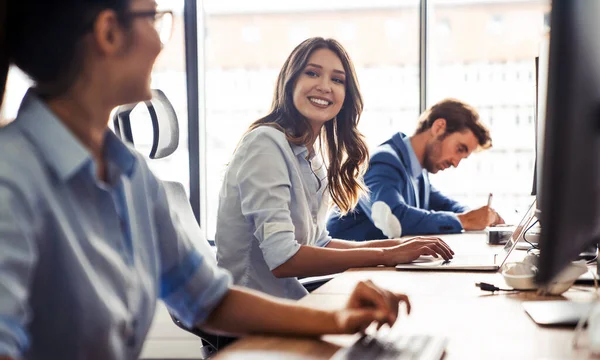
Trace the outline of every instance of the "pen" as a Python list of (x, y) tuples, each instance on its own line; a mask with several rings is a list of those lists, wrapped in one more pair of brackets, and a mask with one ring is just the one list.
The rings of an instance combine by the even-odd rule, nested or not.
[(487, 205), (489, 207), (491, 207), (492, 203), (493, 195), (492, 193), (489, 193)]

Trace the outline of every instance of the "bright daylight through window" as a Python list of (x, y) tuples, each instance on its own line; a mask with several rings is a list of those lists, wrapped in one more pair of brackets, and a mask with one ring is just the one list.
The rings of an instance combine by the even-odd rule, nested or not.
[[(365, 105), (360, 126), (371, 149), (399, 131), (411, 134), (415, 128), (419, 111), (419, 0), (355, 0), (286, 2), (229, 0), (205, 0), (206, 101), (207, 159), (210, 169), (207, 175), (207, 237), (214, 238), (219, 192), (223, 171), (233, 152), (238, 140), (251, 122), (266, 114), (269, 108), (278, 71), (292, 48), (311, 35), (337, 38), (348, 51), (356, 67)], [(447, 194), (473, 207), (484, 205), (488, 192), (494, 192), (497, 207), (509, 221), (515, 217), (514, 210), (523, 208), (530, 198), (534, 158), (534, 126), (535, 82), (534, 61), (544, 29), (544, 14), (549, 11), (548, 1), (464, 0), (460, 1), (439, 0), (429, 1), (428, 84), (428, 106), (445, 97), (455, 97), (471, 103), (479, 110), (484, 122), (491, 128), (495, 148), (463, 161), (458, 169), (451, 169), (432, 177), (433, 183)]]
[(493, 149), (474, 154), (456, 169), (452, 168), (430, 177), (437, 188), (472, 207), (485, 205), (488, 193), (494, 193), (494, 205), (510, 223), (517, 221), (521, 217), (514, 210), (525, 211), (531, 201), (531, 192), (535, 159), (535, 62), (547, 25), (543, 22), (550, 9), (549, 1), (532, 0), (526, 1), (472, 0), (464, 1), (430, 0), (431, 4), (428, 81), (428, 103), (432, 104), (446, 97), (455, 97), (474, 105), (478, 110), (483, 121), (490, 129), (493, 141)]
[[(180, 142), (177, 151), (165, 159), (153, 160), (148, 161), (150, 167), (161, 179), (181, 182), (187, 190), (189, 186), (188, 143), (187, 128), (187, 102), (185, 64), (183, 12), (184, 0), (158, 0), (159, 9), (169, 9), (174, 11), (174, 22), (171, 38), (159, 56), (153, 70), (151, 87), (157, 89), (161, 89), (173, 105), (179, 121), (180, 135)], [(14, 66), (10, 72), (7, 85), (7, 91), (0, 123), (9, 121), (15, 118), (21, 100), (31, 83), (27, 76)], [(141, 106), (132, 111), (132, 128), (136, 149), (146, 156), (150, 153), (152, 142), (152, 127), (146, 111)]]
[[(205, 83), (201, 83), (199, 103), (205, 115), (205, 142), (201, 147), (206, 159), (206, 172), (201, 178), (206, 195), (202, 216), (206, 221), (205, 229), (208, 239), (214, 239), (219, 191), (224, 170), (238, 141), (251, 122), (265, 115), (269, 109), (278, 72), (290, 51), (303, 40), (312, 36), (334, 37), (347, 49), (356, 67), (365, 105), (360, 127), (371, 149), (399, 131), (411, 134), (414, 130), (419, 112), (419, 0), (373, 0), (287, 1), (205, 0), (198, 2), (199, 34)], [(493, 192), (496, 207), (508, 221), (516, 217), (514, 209), (523, 209), (529, 201), (533, 178), (534, 154), (535, 59), (547, 25), (543, 21), (550, 8), (548, 0), (429, 0), (428, 13), (427, 106), (445, 97), (455, 97), (474, 105), (479, 111), (484, 123), (490, 127), (494, 145), (492, 149), (472, 156), (455, 169), (449, 169), (432, 177), (432, 182), (445, 193), (473, 207), (484, 205), (487, 194)], [(172, 37), (155, 65), (151, 86), (163, 90), (173, 104), (179, 119), (181, 131), (179, 149), (166, 159), (148, 161), (161, 179), (179, 181), (189, 190), (187, 103), (183, 14), (184, 0), (160, 0), (158, 6), (174, 10), (175, 17)], [(4, 112), (5, 119), (14, 118), (21, 98), (29, 85), (27, 78), (14, 68), (10, 74)], [(133, 121), (133, 129), (137, 148), (148, 155), (151, 142), (151, 127), (148, 121)]]

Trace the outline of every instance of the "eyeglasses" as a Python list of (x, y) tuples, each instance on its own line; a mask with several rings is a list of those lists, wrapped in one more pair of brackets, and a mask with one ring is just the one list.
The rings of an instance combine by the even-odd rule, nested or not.
[(173, 32), (174, 22), (174, 18), (172, 10), (166, 10), (160, 11), (155, 10), (151, 11), (128, 12), (124, 15), (129, 18), (142, 17), (147, 17), (152, 18), (153, 25), (158, 34), (163, 45), (166, 45), (170, 39)]

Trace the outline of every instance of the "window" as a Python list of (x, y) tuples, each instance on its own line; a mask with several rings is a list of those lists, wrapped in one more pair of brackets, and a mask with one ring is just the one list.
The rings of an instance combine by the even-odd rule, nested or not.
[[(365, 1), (361, 3), (344, 1), (316, 2), (265, 1), (251, 2), (243, 0), (204, 0), (206, 28), (210, 35), (210, 41), (205, 42), (205, 90), (199, 92), (206, 94), (206, 157), (207, 161), (206, 210), (207, 238), (214, 238), (220, 187), (225, 168), (233, 153), (237, 143), (251, 122), (268, 113), (278, 73), (288, 55), (301, 41), (313, 36), (332, 37), (341, 42), (354, 62), (365, 104), (359, 127), (372, 148), (401, 130), (409, 133), (414, 130), (418, 113), (419, 89), (418, 64), (419, 22), (417, 2), (410, 6), (391, 6), (388, 0)], [(239, 30), (259, 23), (263, 31), (261, 41), (248, 46), (235, 35)], [(402, 35), (389, 36), (402, 30)]]
[(436, 26), (436, 35), (440, 37), (446, 38), (450, 37), (452, 30), (450, 23), (450, 19), (444, 18), (439, 20), (438, 19)]
[[(148, 164), (156, 175), (161, 179), (181, 182), (189, 193), (189, 176), (187, 118), (187, 103), (184, 40), (183, 11), (183, 1), (158, 0), (159, 8), (167, 8), (174, 11), (174, 24), (172, 37), (159, 56), (153, 70), (151, 87), (161, 89), (169, 99), (175, 110), (179, 120), (180, 136), (179, 148), (173, 154), (166, 158), (158, 160), (148, 160)], [(27, 76), (15, 67), (10, 70), (2, 117), (9, 120), (15, 117), (22, 98), (31, 83)], [(137, 150), (146, 156), (150, 154), (152, 128), (146, 112), (140, 108), (132, 111), (132, 128)]]
[(337, 33), (335, 37), (340, 42), (348, 44), (350, 42), (355, 40), (356, 38), (357, 29), (356, 28), (356, 24), (352, 22), (342, 22), (339, 26)]
[[(157, 0), (159, 7), (174, 10), (174, 22), (172, 36), (157, 59), (152, 74), (151, 87), (163, 91), (172, 104), (178, 117), (179, 127), (179, 147), (174, 153), (163, 159), (152, 160), (147, 157), (149, 166), (156, 175), (163, 180), (176, 181), (182, 183), (189, 195), (189, 167), (187, 103), (186, 71), (185, 66), (185, 44), (183, 14), (183, 1)], [(132, 128), (134, 139), (136, 143), (136, 149), (144, 155), (148, 156), (150, 152), (152, 128), (146, 112), (136, 109), (132, 113)]]
[[(201, 23), (200, 45), (203, 49), (202, 67), (204, 82), (197, 101), (205, 106), (206, 131), (202, 151), (206, 151), (206, 181), (202, 185), (208, 198), (203, 200), (202, 213), (208, 238), (214, 238), (219, 191), (224, 170), (240, 138), (251, 122), (266, 114), (269, 108), (277, 74), (287, 56), (298, 43), (311, 36), (335, 37), (342, 43), (354, 61), (365, 104), (360, 126), (371, 149), (399, 130), (409, 134), (414, 131), (419, 113), (419, 0), (393, 1), (388, 0), (311, 2), (224, 0), (203, 0), (198, 7)], [(449, 96), (462, 99), (477, 107), (483, 120), (492, 130), (494, 148), (472, 156), (456, 170), (448, 170), (431, 177), (436, 186), (446, 193), (472, 206), (481, 206), (490, 190), (498, 195), (495, 202), (499, 208), (522, 208), (529, 199), (533, 167), (524, 165), (533, 163), (534, 131), (533, 115), (535, 96), (534, 58), (538, 53), (541, 36), (549, 24), (549, 0), (502, 1), (474, 0), (463, 1), (429, 0), (430, 12), (427, 75), (427, 105)], [(162, 89), (173, 104), (180, 122), (180, 145), (176, 153), (165, 159), (148, 161), (159, 178), (189, 185), (187, 104), (183, 15), (184, 0), (158, 0), (159, 6), (175, 10), (174, 35), (158, 60), (153, 72), (152, 87)], [(26, 76), (16, 69), (11, 69), (2, 117), (10, 119), (15, 117), (21, 99), (30, 83)], [(141, 135), (138, 149), (147, 155), (149, 143)], [(133, 125), (141, 129), (135, 133), (148, 134), (143, 121)], [(514, 165), (518, 158), (521, 164), (519, 174), (514, 173)]]
[(256, 43), (260, 41), (261, 39), (261, 32), (259, 26), (250, 25), (248, 26), (244, 26), (241, 30), (241, 36), (243, 41), (247, 43)]
[(401, 20), (392, 18), (393, 19), (387, 19), (385, 22), (385, 34), (387, 38), (395, 40), (401, 40), (404, 35), (404, 25), (402, 21)]
[(496, 14), (491, 16), (486, 29), (491, 35), (501, 35), (503, 32), (503, 28), (504, 24), (503, 23), (503, 19), (502, 15), (501, 15)]
[(288, 42), (293, 45), (296, 45), (300, 43), (305, 39), (308, 38), (309, 30), (306, 26), (299, 26), (295, 25), (297, 26), (292, 26), (289, 28), (288, 35)]
[[(531, 185), (533, 180), (533, 167), (526, 166), (534, 156), (535, 129), (532, 120), (535, 98), (534, 62), (544, 30), (544, 16), (549, 10), (549, 2), (532, 0), (516, 2), (484, 1), (469, 1), (469, 7), (442, 0), (432, 0), (434, 32), (432, 31), (428, 48), (431, 55), (429, 59), (428, 106), (446, 97), (457, 97), (475, 106), (479, 110), (482, 120), (490, 127), (494, 147), (489, 150), (474, 154), (455, 170), (441, 172), (432, 176), (432, 181), (440, 190), (472, 207), (482, 206), (488, 193), (494, 192), (495, 207), (508, 213), (515, 209), (525, 207), (530, 198)], [(442, 23), (453, 23), (451, 42), (447, 40), (447, 34), (439, 29)], [(473, 80), (479, 72), (491, 74), (478, 82)], [(464, 74), (464, 81), (453, 81), (457, 74)]]

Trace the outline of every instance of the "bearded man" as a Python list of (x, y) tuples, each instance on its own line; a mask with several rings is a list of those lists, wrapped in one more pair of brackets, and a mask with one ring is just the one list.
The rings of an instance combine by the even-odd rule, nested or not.
[(491, 148), (492, 143), (489, 131), (480, 120), (478, 112), (470, 105), (455, 99), (445, 99), (434, 105), (421, 114), (415, 134), (410, 137), (400, 132), (379, 146), (371, 156), (369, 167), (364, 179), (369, 191), (368, 196), (363, 197), (354, 211), (342, 216), (334, 209), (328, 220), (327, 228), (333, 238), (362, 241), (411, 235), (459, 233), (463, 230), (481, 230), (489, 226), (505, 223), (503, 219), (488, 205), (472, 210), (445, 196), (433, 187), (429, 180), (429, 173), (436, 173), (452, 166), (456, 167), (473, 152)]

